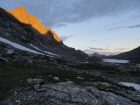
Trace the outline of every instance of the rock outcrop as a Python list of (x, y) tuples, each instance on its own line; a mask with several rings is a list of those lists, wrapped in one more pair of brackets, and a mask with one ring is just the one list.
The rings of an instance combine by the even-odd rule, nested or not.
[[(5, 103), (17, 105), (21, 104), (28, 105), (34, 105), (38, 104), (45, 105), (139, 105), (139, 104), (119, 95), (114, 94), (110, 92), (107, 92), (99, 90), (96, 88), (92, 86), (81, 86), (77, 85), (72, 82), (68, 82), (53, 84), (47, 84), (42, 88), (45, 88), (43, 92), (39, 92), (32, 90), (28, 89), (19, 89), (19, 88), (13, 91), (13, 95), (4, 100), (0, 102), (0, 104), (4, 105)], [(108, 86), (109, 85), (104, 83), (104, 85)]]

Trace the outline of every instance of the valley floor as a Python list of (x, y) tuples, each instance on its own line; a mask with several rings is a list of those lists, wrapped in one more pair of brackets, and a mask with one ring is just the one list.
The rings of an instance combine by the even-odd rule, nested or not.
[[(15, 64), (17, 63), (9, 64), (0, 64), (0, 105), (56, 105), (140, 105), (140, 91), (132, 87), (128, 87), (118, 83), (123, 82), (128, 82), (140, 84), (140, 69), (138, 65), (134, 64), (113, 64), (100, 62), (96, 63), (88, 64), (81, 63), (74, 65), (63, 65), (51, 63), (41, 64)], [(35, 79), (39, 81), (41, 78), (43, 81), (43, 83), (35, 84), (28, 82), (29, 78), (31, 80)]]

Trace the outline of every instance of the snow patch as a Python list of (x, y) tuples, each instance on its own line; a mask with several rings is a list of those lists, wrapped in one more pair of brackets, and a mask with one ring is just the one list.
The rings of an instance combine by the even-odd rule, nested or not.
[(59, 81), (59, 77), (53, 77), (54, 80)]
[(85, 78), (79, 77), (76, 78), (79, 79), (83, 80)]
[(31, 44), (30, 45), (36, 49), (42, 51), (40, 49), (36, 47)]
[(25, 47), (16, 43), (10, 41), (6, 39), (0, 37), (0, 41), (4, 43), (10, 44), (12, 46), (18, 49), (30, 52), (38, 54), (45, 55), (43, 54), (38, 52)]
[(51, 53), (52, 52), (42, 51), (48, 54), (58, 56), (58, 55)]
[(104, 63), (105, 62), (116, 63), (128, 63), (129, 61), (130, 60), (126, 60), (116, 59), (102, 59)]
[(50, 52), (44, 51), (38, 48), (31, 44), (30, 43), (31, 46), (38, 50), (46, 53), (52, 55), (57, 56), (59, 56), (55, 54)]
[(135, 88), (136, 90), (140, 91), (140, 85), (138, 84), (126, 82), (121, 82), (119, 83), (129, 87), (131, 86)]

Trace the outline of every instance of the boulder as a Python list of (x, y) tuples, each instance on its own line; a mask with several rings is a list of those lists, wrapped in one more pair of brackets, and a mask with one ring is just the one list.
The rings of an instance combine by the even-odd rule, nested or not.
[(27, 82), (30, 84), (32, 84), (33, 79), (32, 78), (28, 78), (30, 79), (27, 79)]
[(27, 59), (28, 63), (33, 63), (33, 60), (30, 58)]
[(40, 91), (45, 91), (46, 89), (44, 85), (41, 85), (37, 84), (39, 85), (34, 85), (34, 86), (35, 91), (42, 92)]
[(53, 77), (54, 80), (59, 81), (59, 77)]
[(10, 49), (8, 49), (7, 52), (8, 55), (10, 55), (14, 53), (14, 50)]
[(79, 79), (83, 80), (84, 78), (78, 76), (77, 79)]
[(28, 83), (32, 85), (36, 85), (41, 84), (45, 81), (43, 79), (33, 78), (35, 79), (30, 78), (26, 80), (28, 81)]

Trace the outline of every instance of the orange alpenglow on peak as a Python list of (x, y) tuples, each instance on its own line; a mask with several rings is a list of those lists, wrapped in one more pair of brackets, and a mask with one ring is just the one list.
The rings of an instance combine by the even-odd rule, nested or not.
[(41, 34), (45, 34), (49, 31), (51, 31), (53, 34), (55, 40), (59, 42), (61, 42), (62, 41), (54, 31), (53, 31), (49, 28), (47, 28), (42, 24), (40, 22), (36, 17), (31, 15), (27, 13), (26, 9), (22, 6), (18, 7), (13, 10), (5, 10), (12, 15), (21, 22), (23, 23), (32, 25), (32, 27), (39, 31)]

